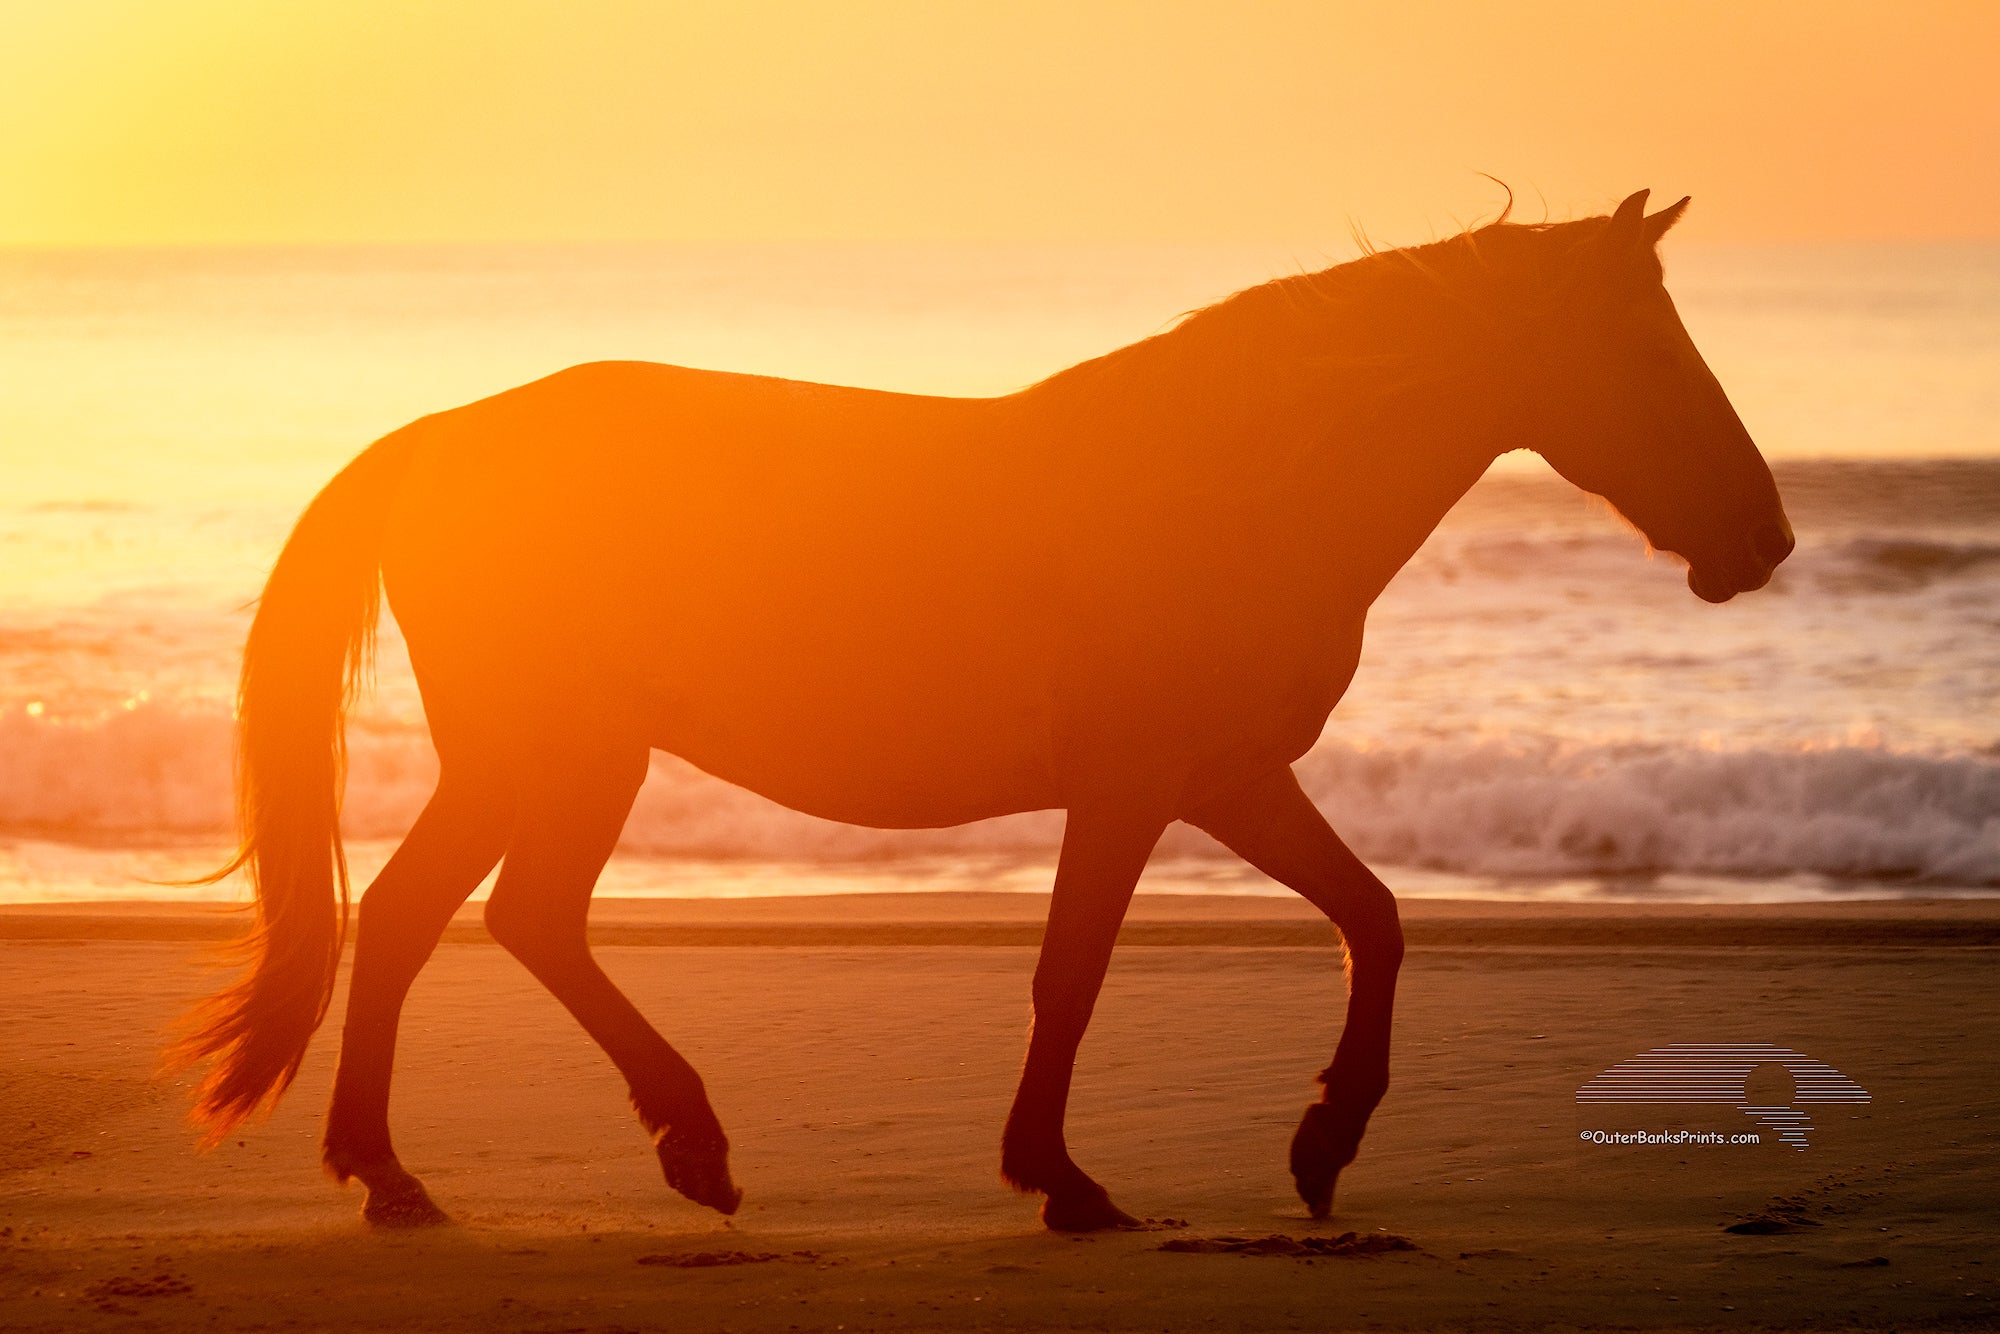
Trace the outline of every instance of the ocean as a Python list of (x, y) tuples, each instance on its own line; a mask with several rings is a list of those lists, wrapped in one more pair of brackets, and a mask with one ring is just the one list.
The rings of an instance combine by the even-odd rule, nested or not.
[[(1668, 244), (1669, 282), (1691, 331), (1775, 467), (1800, 543), (1769, 589), (1711, 608), (1609, 512), (1526, 455), (1503, 458), (1376, 604), (1360, 675), (1300, 773), (1336, 828), (1399, 890), (1412, 895), (1719, 902), (2000, 892), (2000, 246), (1680, 247)], [(1167, 325), (1175, 315), (1249, 283), (1345, 257), (1272, 246), (667, 245), (0, 251), (0, 902), (240, 895), (232, 882), (197, 891), (161, 884), (217, 864), (230, 844), (230, 697), (249, 604), (298, 510), (348, 457), (401, 423), (585, 360), (639, 358), (930, 393), (997, 394)], [(1046, 886), (1061, 822), (1050, 813), (920, 833), (852, 829), (796, 815), (658, 756), (602, 893), (729, 895)], [(353, 718), (346, 825), (364, 877), (422, 805), (434, 768), (407, 666), (389, 625), (375, 691)], [(1171, 832), (1145, 885), (1161, 891), (1280, 893), (1191, 830)]]

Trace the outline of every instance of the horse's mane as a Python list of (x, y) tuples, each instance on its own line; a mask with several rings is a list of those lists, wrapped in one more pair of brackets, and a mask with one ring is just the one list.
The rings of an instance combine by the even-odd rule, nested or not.
[(1448, 368), (1473, 344), (1526, 327), (1547, 316), (1560, 294), (1561, 259), (1609, 225), (1605, 216), (1558, 223), (1514, 223), (1501, 219), (1428, 244), (1375, 251), (1325, 269), (1276, 278), (1187, 313), (1162, 332), (1054, 374), (1022, 391), (1025, 396), (1116, 391), (1121, 380), (1161, 386), (1219, 377), (1265, 379), (1289, 366), (1308, 368), (1322, 382), (1335, 377), (1346, 395), (1377, 398), (1396, 388), (1426, 381)]

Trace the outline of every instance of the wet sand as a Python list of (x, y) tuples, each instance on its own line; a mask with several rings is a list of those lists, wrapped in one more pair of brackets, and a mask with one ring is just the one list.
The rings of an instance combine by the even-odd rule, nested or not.
[[(278, 1114), (203, 1157), (180, 1126), (181, 1091), (149, 1078), (160, 1026), (200, 990), (215, 911), (155, 906), (0, 908), (0, 1329), (864, 1330), (869, 1329), (1993, 1328), (2000, 1325), (2000, 903), (1984, 901), (1692, 908), (1412, 902), (1394, 1084), (1326, 1223), (1308, 1221), (1283, 1169), (1286, 1141), (1339, 1031), (1339, 957), (1330, 931), (1291, 901), (1141, 897), (1081, 1059), (1071, 1123), (1073, 1150), (1127, 1209), (1186, 1227), (1082, 1239), (1052, 1235), (996, 1180), (997, 1140), (1022, 1048), (1040, 902), (1028, 895), (880, 896), (812, 900), (603, 902), (596, 917), (604, 964), (702, 1071), (731, 1135), (746, 1205), (729, 1223), (667, 1191), (609, 1065), (560, 1009), (468, 919), (418, 983), (406, 1017), (395, 1116), (400, 1151), (461, 1226), (431, 1234), (371, 1235), (317, 1166), (316, 1137), (332, 1067), (328, 1031)], [(1616, 1061), (1675, 1042), (1772, 1042), (1830, 1063), (1873, 1094), (1868, 1106), (1819, 1109), (1810, 1147), (1586, 1145), (1606, 1113), (1577, 1108), (1575, 1088)], [(1732, 1108), (1624, 1113), (1632, 1128), (1738, 1128)], [(1163, 1243), (1275, 1236), (1298, 1245), (1160, 1248)], [(1413, 1250), (1331, 1240), (1407, 1237)], [(1780, 1231), (1727, 1232), (1761, 1218)]]

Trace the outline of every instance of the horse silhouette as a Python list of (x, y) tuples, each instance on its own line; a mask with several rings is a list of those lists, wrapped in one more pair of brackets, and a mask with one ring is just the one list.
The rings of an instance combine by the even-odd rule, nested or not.
[(1654, 248), (1688, 201), (1646, 217), (1641, 191), (1608, 216), (1532, 226), (1507, 222), (1259, 285), (1190, 315), (1166, 332), (993, 399), (926, 397), (634, 362), (587, 364), (395, 430), (356, 458), (309, 505), (274, 566), (248, 636), (238, 700), (240, 852), (259, 910), (245, 975), (197, 1010), (178, 1058), (209, 1063), (193, 1115), (214, 1139), (283, 1093), (328, 1007), (346, 930), (348, 887), (338, 828), (345, 710), (366, 661), (382, 589), (404, 631), (441, 768), (435, 794), (365, 896), (323, 1157), (330, 1174), (367, 1185), (366, 1219), (387, 1226), (445, 1219), (392, 1149), (387, 1112), (398, 1011), (449, 919), (497, 862), (502, 867), (484, 917), (492, 935), (558, 997), (615, 1062), (672, 1187), (727, 1214), (741, 1201), (701, 1078), (598, 968), (585, 941), (589, 899), (656, 748), (804, 813), (879, 828), (937, 827), (1041, 808), (1066, 810), (1024, 1069), (1002, 1138), (1001, 1173), (1059, 1230), (1132, 1223), (1067, 1151), (1063, 1123), (1073, 1064), (1137, 878), (1169, 823), (1190, 822), (1327, 913), (1347, 949), (1347, 1023), (1289, 1151), (1299, 1194), (1320, 1217), (1388, 1084), (1392, 1003), (1403, 947), (1395, 899), (1310, 805), (1288, 767), (1314, 743), (1356, 668), (1369, 604), (1499, 453), (1534, 448), (1572, 482), (1611, 501), (1713, 603), (1763, 585), (1794, 542), (1769, 470), (1675, 314)]

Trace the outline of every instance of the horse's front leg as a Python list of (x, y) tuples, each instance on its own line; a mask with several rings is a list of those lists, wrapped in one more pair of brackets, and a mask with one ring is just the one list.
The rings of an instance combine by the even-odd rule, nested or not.
[(1133, 800), (1074, 807), (1069, 812), (1043, 944), (1033, 983), (1033, 1023), (1028, 1055), (1003, 1137), (1002, 1177), (1017, 1189), (1046, 1196), (1040, 1215), (1052, 1230), (1076, 1231), (1135, 1226), (1138, 1221), (1114, 1206), (1107, 1192), (1070, 1159), (1063, 1127), (1075, 1058), (1099, 993), (1118, 932), (1144, 864), (1173, 815), (1158, 803)]
[(1340, 928), (1347, 954), (1348, 1000), (1346, 1022), (1331, 1064), (1321, 1072), (1322, 1101), (1309, 1107), (1291, 1145), (1290, 1163), (1299, 1193), (1316, 1219), (1329, 1214), (1337, 1175), (1354, 1159), (1367, 1122), (1387, 1090), (1394, 993), (1404, 947), (1396, 901), (1386, 886), (1347, 848), (1308, 799), (1288, 768), (1280, 768), (1184, 816), (1264, 873), (1293, 889), (1320, 909)]

